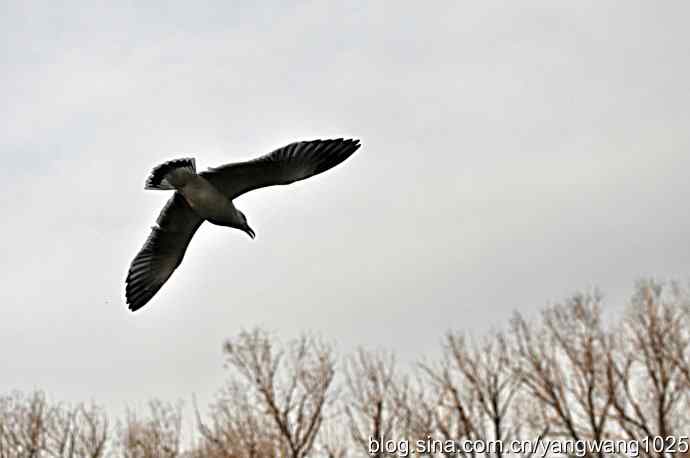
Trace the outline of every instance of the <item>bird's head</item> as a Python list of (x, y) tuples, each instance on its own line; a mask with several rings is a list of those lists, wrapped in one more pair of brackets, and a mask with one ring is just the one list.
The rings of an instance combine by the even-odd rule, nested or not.
[(248, 225), (246, 216), (242, 212), (238, 210), (238, 211), (240, 218), (240, 224), (239, 229), (243, 230), (246, 233), (253, 239), (255, 238), (255, 233), (252, 228)]

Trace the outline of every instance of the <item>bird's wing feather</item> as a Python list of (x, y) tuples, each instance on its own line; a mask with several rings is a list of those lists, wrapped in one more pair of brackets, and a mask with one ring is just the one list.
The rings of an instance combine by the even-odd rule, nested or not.
[(145, 305), (164, 284), (182, 260), (188, 245), (194, 234), (203, 221), (192, 209), (180, 193), (176, 191), (163, 208), (148, 238), (141, 249), (132, 262), (126, 280), (126, 297), (130, 310), (135, 311)]
[(268, 154), (249, 161), (224, 165), (216, 168), (212, 168), (200, 174), (230, 199), (234, 198), (249, 191), (267, 186), (287, 184), (310, 177), (323, 172), (341, 163), (351, 155), (360, 147), (359, 140), (351, 139), (333, 139), (295, 142), (280, 148)]

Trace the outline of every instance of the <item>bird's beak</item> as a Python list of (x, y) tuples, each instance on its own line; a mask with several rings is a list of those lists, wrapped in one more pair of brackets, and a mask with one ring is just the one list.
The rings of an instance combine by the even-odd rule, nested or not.
[(255, 238), (255, 232), (248, 226), (247, 225), (244, 231), (253, 239)]

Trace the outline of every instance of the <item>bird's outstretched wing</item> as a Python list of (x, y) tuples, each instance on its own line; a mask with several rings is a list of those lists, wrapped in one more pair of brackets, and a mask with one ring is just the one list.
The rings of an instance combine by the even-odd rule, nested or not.
[(168, 201), (158, 217), (157, 222), (143, 246), (132, 262), (126, 280), (126, 298), (130, 310), (135, 311), (145, 305), (163, 285), (181, 262), (190, 241), (196, 231), (203, 221), (191, 208), (179, 192), (175, 192)]
[(207, 179), (219, 190), (230, 199), (234, 198), (249, 191), (267, 186), (287, 184), (310, 177), (323, 172), (341, 163), (351, 155), (360, 147), (359, 140), (353, 139), (331, 139), (327, 140), (304, 141), (292, 143), (263, 156), (249, 161), (229, 164), (203, 171), (200, 175)]

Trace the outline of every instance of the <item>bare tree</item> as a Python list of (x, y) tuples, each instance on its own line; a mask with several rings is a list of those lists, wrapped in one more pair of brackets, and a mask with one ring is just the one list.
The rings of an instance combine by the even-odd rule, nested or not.
[[(225, 342), (223, 349), (230, 378), (203, 416), (195, 405), (197, 428), (190, 450), (181, 450), (181, 405), (152, 400), (144, 417), (129, 411), (111, 438), (108, 416), (99, 405), (51, 403), (40, 390), (26, 395), (16, 391), (0, 398), (0, 458), (102, 458), (106, 456), (133, 458), (245, 458), (325, 456), (339, 458), (364, 454), (379, 457), (412, 454), (431, 457), (499, 458), (517, 452), (507, 448), (518, 441), (525, 444), (539, 437), (564, 445), (578, 443), (569, 456), (605, 457), (615, 454), (601, 444), (617, 441), (638, 441), (640, 455), (655, 458), (688, 457), (690, 425), (690, 292), (679, 287), (647, 281), (639, 284), (622, 319), (605, 327), (598, 293), (576, 295), (559, 305), (547, 307), (533, 323), (516, 314), (507, 333), (497, 331), (477, 340), (462, 333), (450, 332), (443, 337), (441, 358), (435, 362), (418, 364), (412, 374), (401, 371), (392, 352), (371, 352), (361, 349), (343, 360), (342, 380), (336, 382), (333, 350), (320, 339), (305, 334), (285, 345), (258, 328)], [(546, 450), (528, 449), (521, 454), (526, 458)]]
[[(544, 310), (541, 323), (537, 325), (529, 323), (518, 314), (513, 321), (513, 332), (518, 345), (521, 378), (528, 393), (540, 409), (543, 423), (549, 426), (548, 434), (555, 439), (568, 439), (600, 443), (611, 436), (609, 421), (613, 406), (613, 399), (607, 382), (610, 368), (606, 361), (613, 350), (611, 335), (604, 329), (600, 308), (600, 294), (577, 294), (564, 304), (551, 307)], [(588, 451), (586, 456), (612, 456), (602, 451), (592, 453)]]
[(108, 447), (109, 437), (109, 423), (107, 415), (102, 407), (92, 404), (90, 405), (81, 405), (77, 407), (74, 417), (74, 423), (76, 431), (74, 449), (76, 457), (100, 458), (105, 456)]
[[(401, 422), (402, 435), (411, 444), (415, 444), (420, 440), (425, 441), (435, 437), (439, 401), (439, 395), (431, 386), (422, 369), (424, 365), (420, 364), (405, 384), (406, 389), (401, 391), (403, 395), (397, 398), (401, 409), (400, 416), (404, 418), (404, 422)], [(425, 453), (415, 450), (416, 453), (422, 456), (434, 456), (430, 453)]]
[[(679, 445), (675, 442), (680, 435), (687, 435), (690, 430), (690, 422), (688, 414), (690, 407), (688, 372), (690, 361), (688, 334), (690, 323), (687, 310), (688, 299), (686, 294), (675, 288), (665, 288), (660, 283), (645, 282), (638, 284), (638, 289), (632, 300), (619, 337), (621, 349), (609, 359), (611, 370), (610, 379), (614, 410), (613, 417), (628, 439), (649, 441), (641, 451), (648, 456), (663, 457), (674, 456)], [(656, 446), (650, 442), (659, 437), (664, 443), (657, 442)]]
[(0, 399), (0, 458), (20, 457), (93, 458), (100, 458), (106, 455), (108, 440), (108, 421), (105, 412), (95, 404), (88, 407), (80, 404), (73, 407), (60, 404), (50, 405), (43, 392), (37, 391), (27, 396), (17, 392)]
[(244, 386), (233, 380), (226, 387), (211, 406), (210, 420), (205, 422), (196, 408), (197, 423), (202, 440), (201, 446), (205, 453), (200, 456), (235, 458), (260, 458), (272, 455), (279, 446), (280, 442), (277, 431), (272, 421), (265, 413), (250, 391), (246, 390)]
[(46, 423), (46, 455), (58, 458), (99, 458), (105, 456), (108, 444), (108, 419), (103, 409), (94, 404), (87, 406), (80, 404), (74, 407), (64, 406), (59, 404), (50, 408)]
[[(425, 407), (420, 416), (425, 419), (431, 411), (434, 416), (434, 432), (429, 439), (441, 439), (444, 443), (455, 442), (455, 449), (446, 449), (445, 456), (471, 456), (502, 457), (509, 451), (503, 448), (509, 441), (520, 439), (528, 424), (527, 411), (520, 408), (520, 397), (521, 379), (514, 366), (515, 347), (504, 334), (497, 332), (475, 344), (462, 334), (448, 333), (443, 343), (443, 358), (438, 366), (421, 365), (429, 380), (428, 386), (434, 394), (435, 405)], [(531, 456), (534, 451), (528, 451), (525, 456)]]
[(328, 419), (324, 422), (319, 435), (320, 454), (317, 456), (323, 456), (329, 458), (346, 458), (350, 456), (349, 451), (351, 445), (346, 430), (341, 423), (344, 419), (339, 414), (336, 418)]
[(26, 397), (17, 391), (0, 399), (0, 458), (7, 458), (24, 457), (31, 458), (37, 458), (41, 452), (46, 451), (46, 425), (48, 418), (48, 405), (44, 393), (37, 391)]
[(277, 347), (276, 342), (263, 331), (256, 328), (253, 332), (244, 332), (236, 339), (227, 341), (224, 346), (227, 364), (232, 369), (236, 370), (239, 378), (236, 383), (248, 392), (250, 405), (254, 405), (255, 411), (266, 415), (273, 425), (277, 442), (277, 455), (301, 458), (308, 455), (312, 449), (323, 420), (323, 408), (329, 400), (329, 392), (334, 376), (334, 361), (331, 349), (319, 339), (305, 335), (287, 344), (284, 350)]
[(151, 400), (149, 404), (149, 415), (145, 418), (139, 418), (132, 410), (128, 411), (125, 423), (119, 426), (119, 453), (125, 458), (175, 458), (181, 455), (180, 445), (181, 431), (181, 404), (174, 405), (157, 400)]
[(377, 457), (385, 456), (384, 445), (387, 441), (403, 440), (404, 422), (407, 418), (404, 408), (407, 389), (407, 382), (396, 369), (395, 356), (391, 353), (370, 353), (360, 348), (354, 355), (347, 359), (345, 367), (346, 384), (348, 395), (344, 410), (349, 422), (350, 433), (355, 443), (367, 454), (372, 453)]

